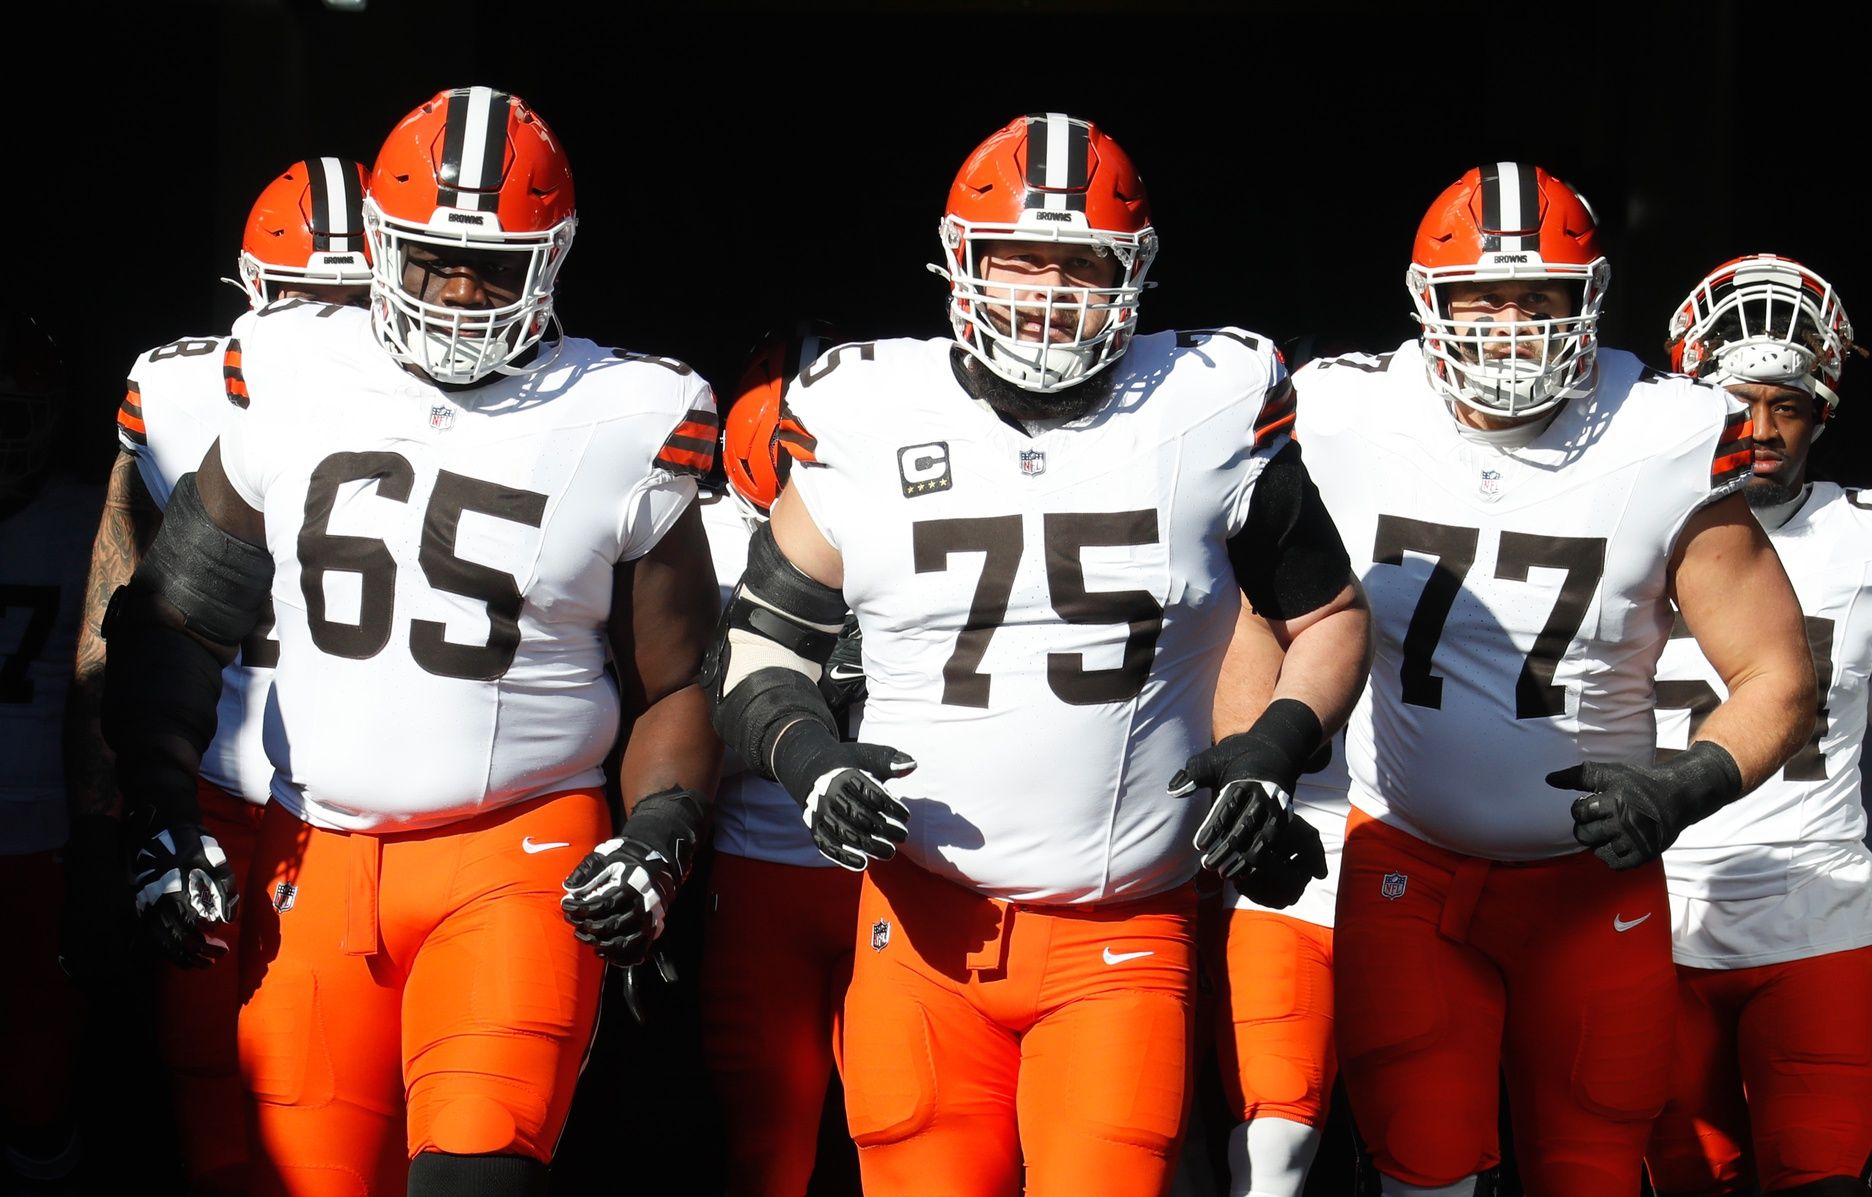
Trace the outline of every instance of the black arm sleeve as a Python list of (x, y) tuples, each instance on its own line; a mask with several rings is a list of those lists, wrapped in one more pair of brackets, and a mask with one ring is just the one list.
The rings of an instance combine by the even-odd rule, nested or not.
[(113, 595), (101, 628), (107, 642), (106, 674), (101, 716), (105, 739), (115, 753), (118, 782), (129, 804), (170, 825), (200, 820), (194, 785), (202, 754), (214, 737), (224, 664), (232, 660), (237, 642), (257, 624), (271, 581), (273, 562), (265, 550), (225, 535), (203, 509), (190, 474), (175, 488), (160, 532), (130, 581)]
[(1339, 533), (1304, 465), (1299, 444), (1291, 440), (1271, 459), (1255, 483), (1244, 528), (1227, 544), (1237, 582), (1257, 613), (1268, 619), (1292, 619), (1320, 608), (1353, 581), (1349, 559)]
[(774, 541), (770, 526), (763, 525), (750, 540), (747, 568), (724, 609), (715, 636), (705, 656), (701, 680), (714, 728), (757, 774), (775, 781), (774, 746), (781, 733), (798, 720), (817, 727), (834, 743), (838, 742), (838, 724), (815, 678), (796, 668), (777, 665), (754, 669), (730, 688), (731, 640), (738, 635), (762, 638), (781, 648), (797, 664), (815, 666), (821, 673), (833, 650), (847, 608), (841, 593), (804, 575), (785, 558)]

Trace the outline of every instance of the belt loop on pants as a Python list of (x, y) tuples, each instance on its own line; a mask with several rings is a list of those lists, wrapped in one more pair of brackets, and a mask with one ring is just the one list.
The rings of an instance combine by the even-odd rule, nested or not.
[(353, 832), (348, 837), (345, 931), (340, 949), (343, 954), (369, 956), (377, 953), (379, 941), (378, 904), (381, 839), (375, 835)]
[(1494, 862), (1484, 858), (1462, 857), (1456, 865), (1451, 877), (1449, 893), (1444, 902), (1439, 923), (1439, 934), (1455, 943), (1466, 943), (1471, 922), (1490, 869)]
[(982, 897), (978, 899), (993, 912), (992, 917), (996, 920), (990, 936), (969, 951), (964, 961), (966, 969), (977, 972), (1003, 972), (1006, 968), (1008, 938), (1015, 907), (1012, 903), (990, 898)]

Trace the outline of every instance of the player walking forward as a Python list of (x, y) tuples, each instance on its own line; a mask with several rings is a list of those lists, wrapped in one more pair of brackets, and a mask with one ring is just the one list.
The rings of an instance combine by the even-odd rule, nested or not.
[[(694, 678), (717, 602), (700, 525), (688, 508), (715, 441), (709, 388), (683, 365), (552, 334), (553, 287), (576, 228), (567, 158), (543, 120), (516, 96), (477, 86), (440, 93), (401, 121), (378, 154), (364, 208), (374, 270), (371, 312), (305, 306), (244, 319), (226, 363), (230, 399), (247, 407), (170, 499), (161, 534), (112, 610), (106, 716), (127, 798), (160, 812), (151, 845), (169, 935), (190, 943), (234, 907), (233, 880), (194, 808), (193, 768), (209, 733), (220, 665), (252, 627), (270, 591), (281, 645), (265, 739), (276, 773), (253, 868), (243, 891), (241, 1068), (258, 1106), (255, 1191), (328, 1194), (408, 1190), (411, 1194), (540, 1192), (593, 1026), (602, 966), (565, 925), (621, 963), (642, 958), (689, 863), (719, 755)], [(637, 716), (622, 770), (628, 821), (612, 841), (599, 771), (624, 708)], [(622, 693), (604, 675), (607, 646), (618, 663)]]
[[(1745, 495), (1793, 581), (1818, 677), (1818, 705), (1799, 751), (1754, 793), (1685, 832), (1664, 856), (1681, 1002), (1670, 1101), (1654, 1129), (1647, 1158), (1656, 1190), (1669, 1195), (1796, 1192), (1818, 1196), (1859, 1192), (1872, 1147), (1872, 859), (1863, 842), (1866, 819), (1859, 800), (1872, 641), (1872, 513), (1859, 492), (1809, 478), (1808, 451), (1832, 415), (1853, 331), (1835, 290), (1812, 271), (1787, 258), (1761, 254), (1723, 264), (1698, 284), (1672, 318), (1672, 365), (1727, 389), (1752, 410), (1754, 465)], [(1680, 622), (1659, 663), (1659, 758), (1681, 751), (1725, 693), (1723, 679), (1698, 652)]]
[[(1288, 848), (1287, 795), (1303, 763), (1349, 706), (1366, 669), (1367, 623), (1341, 547), (1288, 438), (1284, 368), (1269, 342), (1236, 328), (1134, 337), (1138, 301), (1156, 244), (1143, 185), (1121, 148), (1096, 126), (1056, 113), (1019, 118), (981, 144), (958, 172), (941, 229), (955, 338), (840, 346), (799, 378), (780, 429), (796, 464), (725, 616), (706, 678), (725, 740), (802, 804), (820, 851), (865, 875), (843, 1046), (848, 1116), (868, 1193), (1015, 1194), (1036, 1194), (1157, 1194), (1166, 1188), (1187, 1101), (1197, 841), (1212, 867), (1242, 877)], [(1289, 669), (1255, 728), (1206, 751), (1216, 678), (1244, 590), (1288, 641)], [(862, 629), (867, 690), (863, 744), (840, 744), (815, 684), (848, 607)], [(1181, 800), (1199, 785), (1222, 790), (1216, 804)]]
[[(196, 469), (221, 430), (240, 410), (228, 401), (223, 362), (231, 337), (180, 338), (138, 355), (117, 418), (119, 447), (92, 553), (75, 686), (89, 726), (77, 796), (81, 817), (73, 857), (105, 870), (117, 870), (122, 850), (121, 804), (97, 722), (97, 699), (105, 680), (105, 645), (99, 632), (109, 598), (134, 572), (161, 525), (163, 509), (180, 478)], [(247, 1193), (245, 1114), (236, 1050), (239, 980), (238, 934), (226, 934), (212, 945), (219, 968), (190, 967), (208, 962), (186, 953), (160, 970), (156, 987), (159, 1046), (171, 1079), (182, 1157), (192, 1191), (203, 1195)], [(252, 311), (276, 301), (363, 305), (371, 278), (362, 221), (362, 200), (368, 172), (362, 164), (329, 157), (295, 162), (264, 188), (249, 211), (237, 268)], [(270, 604), (223, 677), (214, 738), (203, 755), (196, 794), (203, 827), (223, 850), (238, 885), (251, 862), (274, 771), (262, 741), (263, 714), (278, 650)], [(110, 926), (91, 920), (72, 926), (65, 959), (76, 972), (109, 973)], [(74, 904), (107, 920), (115, 911), (101, 903)], [(98, 885), (114, 905), (122, 900), (120, 885)]]
[[(1352, 794), (1335, 925), (1336, 1039), (1353, 1110), (1389, 1193), (1473, 1191), (1475, 1175), (1497, 1163), (1498, 1074), (1506, 1074), (1520, 1171), (1531, 1194), (1599, 1194), (1635, 1188), (1648, 1125), (1664, 1101), (1675, 1000), (1660, 853), (1684, 828), (1760, 783), (1798, 746), (1812, 699), (1812, 674), (1787, 578), (1737, 490), (1748, 476), (1747, 411), (1723, 394), (1598, 347), (1597, 320), (1609, 275), (1591, 210), (1574, 190), (1538, 167), (1502, 161), (1469, 171), (1434, 202), (1420, 226), (1408, 279), (1423, 334), (1385, 355), (1324, 358), (1297, 373), (1298, 435), (1370, 595), (1379, 647), (1368, 691), (1346, 728)], [(1686, 753), (1654, 766), (1653, 669), (1669, 631), (1673, 596), (1732, 693)]]

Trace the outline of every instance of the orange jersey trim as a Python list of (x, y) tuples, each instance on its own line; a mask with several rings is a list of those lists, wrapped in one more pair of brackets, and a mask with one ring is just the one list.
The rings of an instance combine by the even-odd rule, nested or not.
[(1266, 397), (1254, 427), (1254, 445), (1256, 449), (1264, 448), (1273, 438), (1291, 429), (1295, 423), (1297, 412), (1295, 391), (1289, 379), (1283, 379)]
[(820, 464), (816, 454), (817, 440), (783, 401), (779, 419), (776, 427), (775, 442), (783, 447), (793, 460), (808, 466), (815, 466)]
[(242, 357), (240, 343), (237, 338), (231, 338), (224, 353), (224, 364), (223, 368), (225, 392), (230, 404), (243, 409), (249, 406), (250, 398), (242, 369)]
[(133, 380), (127, 383), (127, 393), (120, 405), (117, 415), (117, 424), (120, 429), (130, 440), (139, 445), (147, 445), (147, 430), (141, 407), (140, 389)]

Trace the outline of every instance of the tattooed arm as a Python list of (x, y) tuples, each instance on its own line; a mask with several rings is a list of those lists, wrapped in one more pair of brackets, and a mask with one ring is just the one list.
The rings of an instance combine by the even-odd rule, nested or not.
[(102, 515), (93, 548), (80, 627), (74, 680), (66, 712), (64, 741), (69, 794), (74, 825), (89, 816), (121, 817), (121, 798), (113, 777), (113, 759), (101, 732), (101, 705), (105, 673), (105, 643), (99, 630), (110, 597), (119, 586), (128, 582), (161, 525), (162, 515), (143, 482), (132, 454), (120, 451), (111, 472)]

